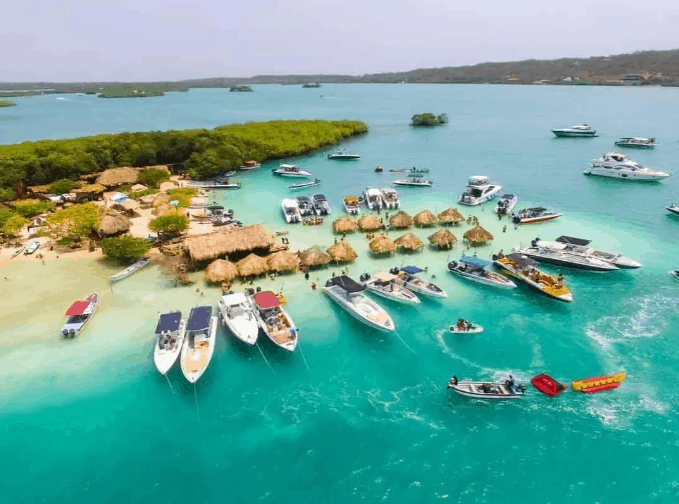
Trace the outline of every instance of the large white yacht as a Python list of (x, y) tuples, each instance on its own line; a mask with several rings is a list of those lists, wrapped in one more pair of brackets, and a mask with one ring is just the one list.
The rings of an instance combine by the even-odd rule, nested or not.
[(286, 164), (282, 164), (277, 168), (273, 169), (272, 172), (277, 175), (288, 177), (295, 177), (308, 178), (313, 177), (311, 173), (300, 169), (297, 165)]
[(619, 140), (615, 142), (615, 145), (621, 147), (635, 148), (648, 149), (652, 149), (657, 145), (656, 138), (632, 137), (624, 137)]
[(381, 210), (383, 205), (382, 198), (382, 194), (380, 190), (375, 188), (366, 188), (362, 194), (363, 199), (366, 205), (370, 210), (377, 211)]
[(285, 219), (288, 224), (293, 223), (297, 223), (301, 222), (301, 216), (298, 203), (296, 199), (286, 198), (281, 201), (281, 206), (283, 214)]
[(658, 181), (670, 176), (669, 174), (661, 171), (646, 167), (629, 159), (625, 154), (614, 152), (610, 152), (603, 155), (590, 164), (590, 167), (584, 171), (584, 175), (592, 175), (638, 181)]
[[(543, 251), (551, 251), (555, 253), (567, 253), (570, 257), (578, 256), (601, 262), (602, 261), (614, 267), (613, 269), (634, 269), (641, 268), (642, 264), (621, 254), (617, 253), (604, 251), (588, 247), (592, 240), (578, 238), (564, 235), (557, 238), (553, 241), (543, 240), (536, 238), (531, 243), (531, 247), (526, 249), (529, 253), (520, 252), (535, 259), (560, 265), (562, 265), (549, 259), (552, 255), (543, 253), (533, 254), (533, 249), (540, 249)], [(607, 270), (610, 268), (599, 268), (603, 270)], [(583, 268), (586, 269), (595, 269), (593, 268)], [(578, 265), (574, 267), (583, 267)], [(544, 257), (537, 257), (539, 255)]]
[(383, 204), (385, 209), (400, 209), (400, 201), (399, 196), (397, 191), (391, 188), (380, 188)]
[(571, 128), (553, 129), (552, 132), (558, 137), (593, 137), (597, 136), (596, 131), (591, 129), (587, 124), (582, 124), (580, 125), (572, 126)]
[(496, 197), (502, 186), (498, 185), (490, 184), (487, 176), (473, 176), (469, 178), (467, 188), (458, 200), (460, 204), (471, 206), (479, 205)]
[(329, 297), (356, 319), (376, 329), (383, 331), (395, 331), (395, 326), (393, 321), (387, 312), (380, 306), (365, 295), (366, 286), (356, 282), (348, 276), (337, 276), (329, 279), (325, 284), (324, 291)]

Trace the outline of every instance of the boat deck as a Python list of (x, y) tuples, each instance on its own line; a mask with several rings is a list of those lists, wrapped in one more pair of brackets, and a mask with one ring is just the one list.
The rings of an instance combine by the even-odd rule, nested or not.
[(204, 338), (197, 338), (194, 343), (194, 347), (189, 349), (184, 360), (184, 366), (187, 373), (191, 373), (200, 371), (205, 368), (208, 362), (209, 354), (209, 347), (210, 343), (208, 339)]
[(292, 331), (288, 320), (283, 313), (279, 313), (274, 319), (272, 324), (265, 322), (267, 329), (267, 333), (272, 340), (281, 345), (287, 343), (294, 341), (296, 339), (296, 335)]

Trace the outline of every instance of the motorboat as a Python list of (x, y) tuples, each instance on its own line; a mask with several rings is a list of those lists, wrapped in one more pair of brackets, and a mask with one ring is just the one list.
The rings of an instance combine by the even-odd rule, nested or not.
[(671, 204), (665, 208), (671, 213), (675, 215), (679, 215), (679, 205)]
[(550, 211), (542, 207), (537, 207), (533, 208), (529, 208), (523, 209), (516, 213), (513, 218), (513, 222), (516, 224), (527, 224), (544, 222), (556, 219), (562, 216), (562, 213)]
[(579, 253), (577, 245), (566, 244), (558, 242), (546, 242), (549, 244), (554, 244), (554, 246), (542, 246), (543, 242), (538, 238), (531, 241), (531, 246), (522, 248), (514, 247), (513, 252), (525, 255), (537, 261), (571, 269), (579, 269), (591, 271), (614, 271), (620, 269), (608, 262), (596, 258), (586, 253)]
[(422, 168), (412, 167), (408, 172), (409, 175), (428, 174), (430, 170), (427, 168)]
[(329, 215), (331, 212), (331, 208), (324, 194), (318, 193), (313, 195), (312, 196), (311, 201), (316, 214), (319, 215)]
[(300, 215), (303, 217), (307, 217), (313, 215), (315, 215), (315, 211), (309, 198), (305, 196), (301, 196), (296, 198)]
[(565, 391), (567, 387), (548, 375), (543, 373), (534, 377), (531, 382), (536, 389), (545, 394), (551, 396), (556, 396), (560, 394)]
[(72, 338), (81, 333), (85, 326), (90, 321), (98, 306), (99, 298), (97, 293), (93, 292), (83, 300), (74, 301), (64, 315), (69, 318), (61, 330), (62, 335), (66, 338)]
[(471, 176), (468, 181), (467, 188), (459, 199), (459, 203), (468, 206), (475, 206), (495, 198), (500, 190), (502, 189), (502, 186), (489, 183), (488, 177), (484, 176)]
[(288, 186), (288, 189), (295, 190), (299, 190), (320, 185), (320, 179), (316, 178), (312, 181), (292, 184)]
[(159, 372), (164, 375), (171, 369), (181, 352), (185, 336), (186, 320), (181, 318), (181, 311), (173, 311), (171, 312), (159, 315), (155, 332), (156, 340), (154, 350), (154, 364)]
[(218, 317), (212, 315), (213, 306), (196, 306), (191, 309), (187, 320), (186, 329), (186, 333), (182, 347), (180, 360), (182, 373), (190, 383), (196, 383), (205, 372), (210, 362), (214, 352), (216, 335), (218, 322)]
[(117, 282), (126, 278), (130, 276), (134, 273), (145, 267), (150, 264), (149, 260), (145, 258), (141, 258), (130, 266), (122, 271), (112, 276), (109, 280), (111, 282)]
[(405, 173), (406, 171), (406, 169), (404, 168), (398, 168), (394, 169), (390, 169), (389, 172), (394, 173)]
[(380, 306), (365, 295), (366, 286), (356, 282), (349, 277), (344, 275), (330, 278), (326, 283), (324, 287), (324, 292), (334, 301), (351, 315), (355, 319), (368, 325), (378, 330), (390, 332), (395, 330), (395, 325), (389, 314)]
[(396, 302), (410, 304), (421, 304), (420, 299), (411, 291), (395, 282), (396, 276), (390, 273), (382, 272), (373, 276), (365, 272), (360, 278), (360, 283), (366, 286), (369, 291), (379, 296)]
[(657, 144), (655, 138), (633, 137), (624, 137), (619, 140), (615, 142), (615, 145), (621, 147), (633, 148), (648, 149), (653, 149)]
[(515, 253), (506, 256), (502, 255), (493, 255), (494, 264), (497, 266), (506, 274), (521, 281), (539, 292), (551, 298), (565, 302), (572, 302), (572, 293), (564, 283), (561, 275), (557, 278), (547, 274), (537, 269), (537, 263), (526, 255)]
[(517, 287), (515, 283), (509, 279), (489, 269), (491, 262), (476, 257), (463, 255), (459, 261), (451, 261), (448, 265), (448, 269), (451, 273), (475, 282), (496, 287), (508, 289), (512, 289)]
[(452, 390), (461, 395), (474, 398), (485, 399), (514, 399), (523, 397), (526, 387), (521, 384), (516, 384), (510, 374), (509, 379), (503, 382), (488, 382), (460, 380), (454, 375), (449, 382), (447, 388)]
[(417, 274), (424, 271), (416, 266), (406, 266), (402, 268), (394, 268), (389, 272), (396, 276), (394, 282), (414, 292), (422, 294), (429, 297), (440, 298), (447, 298), (447, 293), (437, 285), (435, 283), (424, 280), (417, 276)]
[(399, 179), (394, 181), (393, 184), (400, 186), (413, 187), (430, 187), (433, 185), (433, 181), (424, 178), (420, 175), (411, 175), (404, 179)]
[(671, 270), (669, 273), (675, 280), (679, 281), (679, 269), (675, 270)]
[(259, 162), (252, 160), (248, 160), (245, 164), (240, 166), (239, 169), (242, 170), (246, 171), (253, 170), (257, 169), (261, 167), (261, 163), (257, 163)]
[(630, 159), (624, 154), (614, 152), (610, 152), (594, 160), (584, 172), (585, 175), (589, 175), (637, 181), (658, 181), (671, 176), (668, 173), (646, 167)]
[(380, 189), (383, 205), (384, 208), (389, 210), (398, 209), (400, 208), (400, 201), (399, 196), (397, 191), (391, 188), (382, 188)]
[(600, 376), (574, 381), (571, 384), (571, 388), (576, 391), (587, 394), (595, 393), (618, 388), (627, 376), (625, 371), (614, 374)]
[(213, 226), (225, 226), (238, 227), (242, 227), (242, 222), (238, 220), (228, 216), (224, 215), (214, 215), (210, 220)]
[(348, 152), (344, 148), (333, 153), (328, 154), (328, 159), (337, 160), (353, 160), (358, 159), (361, 157), (359, 154)]
[(558, 237), (555, 241), (542, 240), (538, 238), (533, 240), (534, 246), (544, 249), (548, 249), (562, 252), (566, 252), (572, 255), (577, 255), (600, 261), (604, 261), (618, 269), (634, 269), (641, 268), (643, 264), (617, 253), (603, 251), (587, 247), (592, 241), (563, 235)]
[(494, 212), (501, 215), (509, 215), (512, 213), (513, 209), (519, 199), (516, 195), (507, 193), (501, 196), (495, 208)]
[(308, 178), (312, 177), (312, 174), (306, 171), (302, 170), (299, 166), (295, 165), (287, 164), (282, 164), (277, 168), (275, 168), (271, 171), (275, 174), (280, 176), (289, 177)]
[(19, 248), (14, 252), (12, 253), (11, 258), (12, 259), (16, 257), (22, 253), (23, 251), (24, 253), (25, 247), (23, 246)]
[(370, 210), (374, 211), (378, 211), (382, 209), (382, 194), (379, 189), (373, 188), (367, 188), (363, 191), (362, 195), (366, 205)]
[(247, 297), (242, 293), (231, 293), (221, 297), (218, 303), (218, 308), (224, 323), (233, 335), (241, 341), (249, 345), (254, 345), (257, 340), (259, 332), (259, 325), (253, 308)]
[(289, 198), (284, 198), (281, 202), (282, 211), (285, 219), (288, 224), (301, 222), (302, 218), (300, 212), (297, 200)]
[(586, 124), (579, 124), (581, 125), (572, 126), (571, 128), (553, 129), (552, 132), (559, 138), (563, 137), (567, 137), (571, 138), (576, 137), (588, 137), (586, 138), (596, 137), (596, 131)]
[(278, 347), (291, 352), (295, 350), (298, 342), (298, 331), (292, 319), (282, 306), (278, 298), (273, 291), (262, 291), (255, 293), (251, 289), (248, 294), (260, 328), (274, 344)]
[(481, 325), (470, 322), (463, 319), (458, 319), (457, 323), (450, 325), (449, 331), (454, 334), (478, 334), (482, 333), (484, 329)]
[(360, 207), (359, 200), (357, 197), (349, 195), (344, 197), (343, 202), (346, 213), (352, 215), (356, 215), (360, 213)]
[(379, 166), (376, 166), (374, 170), (374, 172), (379, 173), (383, 172), (383, 167)]
[(24, 255), (30, 255), (37, 251), (40, 246), (40, 242), (38, 240), (34, 240), (28, 244), (24, 250)]

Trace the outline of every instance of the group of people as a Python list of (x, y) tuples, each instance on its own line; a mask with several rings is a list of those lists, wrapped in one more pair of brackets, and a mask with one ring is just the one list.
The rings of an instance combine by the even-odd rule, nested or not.
[(460, 318), (459, 320), (458, 318), (457, 324), (456, 326), (458, 330), (463, 331), (467, 331), (471, 329), (471, 323), (470, 323), (464, 319)]

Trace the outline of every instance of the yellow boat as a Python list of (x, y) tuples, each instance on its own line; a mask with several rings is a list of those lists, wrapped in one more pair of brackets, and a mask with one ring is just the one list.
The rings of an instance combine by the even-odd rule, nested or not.
[(574, 381), (571, 384), (572, 389), (584, 393), (594, 393), (614, 389), (619, 387), (626, 377), (626, 372), (622, 372), (611, 375), (608, 375), (590, 378)]
[(515, 253), (504, 256), (493, 255), (493, 262), (497, 266), (507, 275), (517, 279), (549, 297), (566, 302), (572, 302), (572, 292), (566, 287), (561, 278), (554, 277), (538, 269), (535, 261), (524, 255)]

